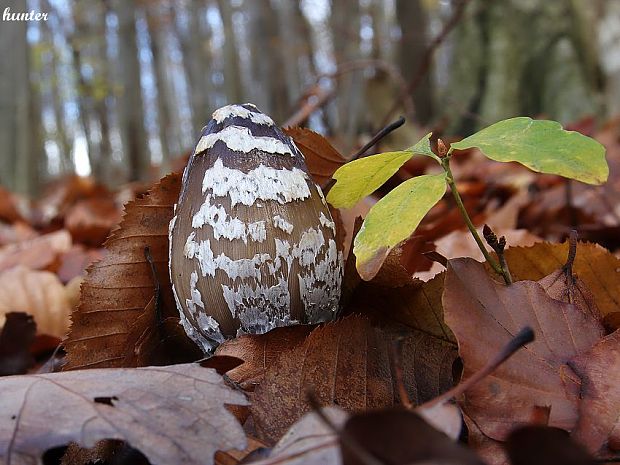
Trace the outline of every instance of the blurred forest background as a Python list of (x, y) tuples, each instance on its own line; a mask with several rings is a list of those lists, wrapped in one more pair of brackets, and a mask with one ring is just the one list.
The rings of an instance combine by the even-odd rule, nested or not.
[(614, 0), (83, 0), (2, 0), (2, 11), (48, 13), (48, 21), (0, 22), (0, 184), (10, 190), (34, 196), (46, 181), (71, 173), (90, 175), (112, 187), (134, 180), (150, 180), (168, 171), (191, 149), (200, 130), (216, 107), (235, 102), (252, 102), (281, 124), (304, 124), (329, 136), (346, 155), (361, 144), (375, 131), (401, 114), (408, 117), (407, 127), (396, 132), (392, 144), (399, 149), (412, 144), (425, 130), (464, 135), (501, 119), (517, 115), (544, 116), (568, 124), (593, 115), (600, 124), (620, 112), (620, 2)]

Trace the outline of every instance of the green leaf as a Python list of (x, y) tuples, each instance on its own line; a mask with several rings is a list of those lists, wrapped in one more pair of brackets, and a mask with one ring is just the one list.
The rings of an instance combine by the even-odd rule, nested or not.
[(429, 133), (413, 146), (407, 149), (407, 151), (411, 151), (415, 154), (418, 154), (430, 157), (437, 161), (439, 163), (441, 163), (441, 159), (432, 151), (430, 143), (430, 138), (433, 132)]
[(516, 161), (537, 172), (554, 174), (591, 184), (603, 184), (607, 179), (609, 170), (605, 157), (605, 149), (600, 143), (588, 137), (576, 132), (564, 130), (560, 124), (554, 121), (536, 120), (525, 117), (517, 117), (496, 123), (461, 141), (450, 145), (452, 149), (460, 150), (477, 147), (490, 159), (503, 162)]
[(433, 175), (425, 175), (413, 178), (399, 185), (374, 205), (367, 215), (361, 228), (354, 241), (354, 252), (357, 258), (356, 266), (361, 277), (366, 280), (370, 280), (375, 276), (391, 249), (410, 236), (430, 209), (442, 198), (446, 190), (446, 177), (445, 173)]
[(351, 208), (359, 201), (376, 190), (398, 171), (401, 166), (414, 155), (409, 151), (398, 151), (396, 152), (388, 152), (359, 159), (348, 163), (340, 167), (332, 176), (337, 181), (328, 194), (327, 199), (335, 208)]

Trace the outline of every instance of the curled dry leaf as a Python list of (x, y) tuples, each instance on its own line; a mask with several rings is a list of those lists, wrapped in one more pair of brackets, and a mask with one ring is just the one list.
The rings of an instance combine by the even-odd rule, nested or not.
[(456, 336), (464, 366), (464, 380), (480, 368), (524, 326), (532, 327), (536, 335), (536, 340), (517, 353), (486, 378), (468, 390), (460, 401), (464, 413), (472, 419), (486, 436), (503, 441), (514, 426), (528, 422), (536, 406), (551, 406), (549, 425), (570, 430), (577, 423), (577, 404), (580, 386), (579, 379), (566, 364), (570, 359), (589, 350), (603, 335), (603, 328), (599, 321), (576, 307), (550, 298), (539, 283), (528, 281), (517, 282), (507, 287), (490, 278), (482, 264), (470, 259), (457, 259), (449, 261), (443, 300), (446, 321)]
[(42, 375), (16, 376), (0, 379), (0, 411), (4, 412), (0, 420), (0, 461), (17, 465), (36, 463), (46, 450), (73, 442), (85, 447), (93, 447), (97, 441), (108, 438), (123, 440), (141, 451), (152, 464), (212, 464), (215, 451), (246, 447), (246, 439), (242, 428), (226, 408), (225, 404), (246, 405), (246, 400), (242, 394), (228, 387), (217, 373), (194, 364), (153, 368), (125, 369), (100, 369)]
[(173, 205), (177, 201), (181, 184), (180, 174), (171, 174), (162, 179), (146, 196), (129, 203), (125, 208), (125, 215), (118, 229), (113, 232), (106, 242), (107, 254), (103, 259), (90, 267), (82, 287), (81, 304), (72, 315), (72, 325), (65, 345), (67, 352), (67, 369), (126, 366), (125, 361), (133, 357), (135, 348), (129, 344), (129, 336), (136, 321), (143, 313), (154, 295), (155, 286), (150, 267), (144, 255), (145, 247), (149, 248), (157, 274), (161, 292), (161, 310), (163, 317), (178, 317), (172, 293), (168, 270), (168, 225), (173, 213)]
[(367, 318), (357, 316), (351, 316), (342, 320), (320, 326), (311, 333), (302, 343), (292, 347), (269, 365), (260, 384), (255, 390), (251, 409), (256, 426), (261, 438), (274, 443), (291, 424), (310, 409), (306, 396), (307, 389), (313, 390), (322, 404), (327, 405), (335, 404), (350, 412), (390, 406), (398, 402), (398, 389), (390, 355), (396, 339), (402, 338), (402, 350), (403, 358), (400, 364), (408, 396), (415, 404), (422, 403), (449, 389), (452, 385), (452, 364), (456, 357), (455, 347), (425, 333), (394, 325), (389, 328), (380, 329), (372, 326)]
[(588, 450), (594, 454), (604, 456), (617, 455), (620, 450), (620, 397), (620, 332), (616, 331), (602, 340), (587, 353), (581, 355), (572, 361), (570, 365), (582, 379), (582, 398), (579, 405), (579, 418), (577, 426), (573, 432), (573, 437), (586, 446)]
[(69, 316), (72, 309), (66, 289), (55, 274), (45, 271), (33, 271), (21, 266), (19, 266), (0, 274), (0, 321), (6, 313), (14, 311), (27, 313), (33, 316), (38, 328), (38, 332), (55, 336), (60, 338), (64, 337), (69, 326)]
[[(435, 429), (420, 416), (415, 413), (402, 408), (392, 408), (371, 412), (364, 412), (350, 417), (347, 421), (343, 430), (350, 438), (355, 440), (358, 450), (363, 450), (381, 463), (400, 465), (419, 463), (450, 463), (462, 465), (483, 465), (484, 463), (473, 451), (454, 441), (441, 432)], [(363, 465), (367, 464), (341, 439), (341, 448), (344, 465)]]
[(7, 270), (16, 266), (21, 265), (34, 270), (42, 270), (52, 267), (60, 255), (66, 252), (71, 248), (72, 242), (70, 234), (65, 230), (61, 230), (18, 243), (10, 244), (0, 248), (0, 272)]
[(98, 247), (103, 243), (113, 227), (117, 225), (121, 218), (121, 213), (113, 199), (104, 197), (94, 197), (96, 198), (85, 199), (78, 202), (69, 209), (65, 217), (65, 226), (69, 231), (75, 241), (94, 247)]
[[(618, 311), (620, 304), (620, 259), (599, 245), (579, 242), (577, 246), (577, 251), (573, 266), (573, 272), (585, 285), (591, 292), (598, 308), (604, 316)], [(505, 255), (514, 280), (528, 280), (537, 281), (554, 272), (565, 264), (568, 253), (568, 242), (561, 244), (539, 243), (529, 247), (516, 247), (507, 249)]]
[(304, 156), (309, 173), (313, 176), (314, 180), (324, 189), (335, 171), (347, 161), (331, 144), (325, 137), (307, 128), (294, 127), (284, 129), (285, 134), (291, 137)]

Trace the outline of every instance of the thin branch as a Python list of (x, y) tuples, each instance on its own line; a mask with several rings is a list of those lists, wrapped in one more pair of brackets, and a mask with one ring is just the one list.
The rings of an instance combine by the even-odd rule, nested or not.
[(385, 116), (383, 120), (385, 122), (389, 120), (407, 98), (411, 98), (411, 96), (418, 87), (429, 70), (434, 55), (436, 51), (444, 42), (448, 36), (461, 20), (467, 5), (472, 0), (461, 0), (456, 3), (454, 11), (452, 15), (445, 24), (442, 30), (433, 40), (427, 48), (420, 62), (412, 79), (404, 92), (399, 96)]

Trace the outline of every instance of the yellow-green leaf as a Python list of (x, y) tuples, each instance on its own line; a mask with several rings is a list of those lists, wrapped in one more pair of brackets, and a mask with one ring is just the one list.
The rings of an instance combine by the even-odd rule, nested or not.
[(437, 162), (441, 163), (441, 159), (432, 151), (430, 143), (430, 139), (432, 132), (426, 135), (419, 141), (413, 146), (407, 149), (407, 151), (411, 151), (415, 154), (418, 154), (430, 157), (437, 161)]
[(502, 162), (516, 161), (537, 172), (554, 174), (591, 184), (603, 184), (607, 179), (609, 170), (605, 157), (605, 149), (600, 143), (577, 132), (564, 130), (560, 124), (554, 121), (542, 120), (535, 120), (525, 117), (517, 117), (496, 123), (457, 143), (452, 143), (451, 148), (459, 150), (477, 147), (490, 159)]
[(445, 173), (433, 175), (425, 175), (413, 178), (399, 185), (374, 205), (367, 215), (361, 228), (354, 242), (354, 252), (356, 256), (356, 266), (361, 277), (366, 280), (370, 280), (375, 276), (391, 249), (410, 236), (430, 209), (443, 197), (446, 189)]
[(348, 163), (340, 167), (332, 176), (337, 182), (330, 190), (327, 197), (328, 202), (337, 208), (351, 208), (359, 201), (376, 190), (395, 174), (402, 165), (414, 155), (409, 151), (398, 151), (396, 152), (388, 152), (359, 159)]

